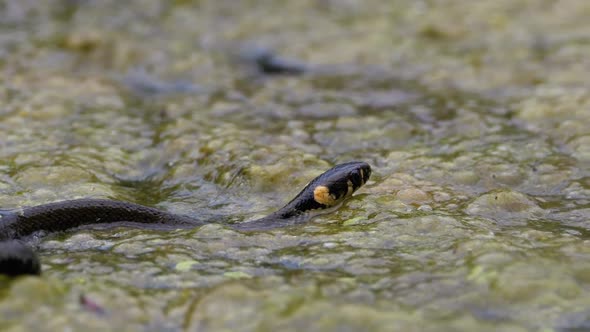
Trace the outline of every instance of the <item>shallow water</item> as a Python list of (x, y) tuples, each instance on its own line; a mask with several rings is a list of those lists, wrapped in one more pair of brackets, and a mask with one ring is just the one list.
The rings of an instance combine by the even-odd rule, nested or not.
[[(117, 1), (12, 1), (0, 5), (0, 206), (8, 208), (82, 197), (104, 197), (131, 201), (220, 222), (241, 222), (267, 214), (293, 197), (312, 178), (336, 163), (361, 159), (373, 165), (373, 180), (341, 209), (299, 227), (244, 235), (215, 223), (192, 230), (163, 231), (130, 229), (86, 230), (29, 240), (40, 249), (44, 277), (0, 281), (0, 330), (206, 330), (541, 331), (579, 331), (590, 328), (590, 112), (589, 3), (583, 0), (555, 3), (551, 1), (286, 1), (177, 1), (173, 2)], [(310, 71), (303, 75), (263, 75), (241, 53), (244, 45), (278, 50), (280, 55), (309, 64)]]

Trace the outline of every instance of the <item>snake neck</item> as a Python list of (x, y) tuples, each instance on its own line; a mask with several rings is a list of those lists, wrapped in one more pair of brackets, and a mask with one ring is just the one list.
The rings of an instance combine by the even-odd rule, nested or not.
[(231, 227), (240, 231), (261, 231), (287, 227), (306, 223), (313, 218), (320, 215), (330, 213), (338, 209), (343, 203), (341, 203), (329, 208), (313, 210), (301, 211), (293, 209), (289, 204), (279, 210), (264, 217), (250, 221), (232, 225)]

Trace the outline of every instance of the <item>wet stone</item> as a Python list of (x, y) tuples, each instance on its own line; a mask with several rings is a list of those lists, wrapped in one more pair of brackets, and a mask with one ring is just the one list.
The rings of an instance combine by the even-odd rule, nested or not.
[(539, 207), (537, 203), (525, 195), (521, 193), (513, 191), (502, 190), (488, 193), (481, 195), (468, 205), (465, 211), (469, 214), (475, 216), (483, 216), (495, 220), (500, 223), (521, 223), (529, 218), (539, 218), (545, 215), (546, 211)]
[(300, 108), (299, 108), (296, 113), (304, 117), (321, 119), (342, 117), (343, 116), (351, 116), (356, 114), (355, 109), (351, 106), (346, 104), (330, 103), (313, 103)]
[(397, 192), (397, 198), (403, 202), (410, 204), (414, 203), (415, 204), (422, 203), (430, 201), (429, 195), (425, 192), (417, 188), (406, 188), (408, 189), (403, 189)]

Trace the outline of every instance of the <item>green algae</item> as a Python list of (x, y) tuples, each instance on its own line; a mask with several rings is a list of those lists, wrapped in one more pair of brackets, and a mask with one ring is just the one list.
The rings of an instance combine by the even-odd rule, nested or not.
[[(128, 200), (196, 216), (216, 223), (191, 230), (88, 229), (29, 241), (40, 248), (44, 277), (0, 281), (0, 330), (209, 330), (538, 331), (583, 329), (589, 325), (590, 197), (588, 138), (590, 125), (587, 30), (590, 7), (587, 1), (375, 1), (176, 1), (106, 1), (56, 1), (7, 1), (0, 6), (0, 105), (0, 207), (10, 208), (81, 197), (104, 197)], [(365, 160), (375, 168), (368, 186), (336, 212), (295, 228), (243, 234), (222, 226), (260, 217), (285, 203), (312, 178), (333, 164), (354, 159)], [(259, 44), (310, 64), (312, 71), (302, 76), (265, 77), (246, 65), (235, 63), (232, 52), (244, 43)], [(103, 315), (80, 302), (81, 295), (105, 310)]]

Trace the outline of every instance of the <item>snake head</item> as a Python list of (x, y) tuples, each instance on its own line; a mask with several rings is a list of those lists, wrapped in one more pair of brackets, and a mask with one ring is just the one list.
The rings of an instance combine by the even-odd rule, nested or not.
[(371, 169), (370, 165), (364, 162), (353, 161), (351, 162), (340, 164), (327, 171), (311, 182), (309, 186), (313, 187), (313, 197), (314, 201), (326, 207), (331, 207), (339, 204), (345, 199), (351, 197), (353, 193), (366, 183), (370, 177), (371, 173)]
[(371, 169), (370, 165), (364, 162), (354, 161), (337, 165), (315, 178), (294, 198), (282, 208), (266, 217), (242, 224), (238, 229), (251, 231), (256, 230), (262, 230), (288, 226), (302, 223), (317, 215), (329, 212), (338, 208), (344, 200), (352, 196), (353, 193), (367, 182), (371, 174)]
[(338, 206), (346, 199), (352, 196), (354, 192), (367, 182), (371, 174), (371, 168), (366, 162), (354, 161), (337, 165), (315, 178), (292, 200), (278, 212), (283, 218), (304, 214), (309, 212), (315, 214), (329, 211)]

